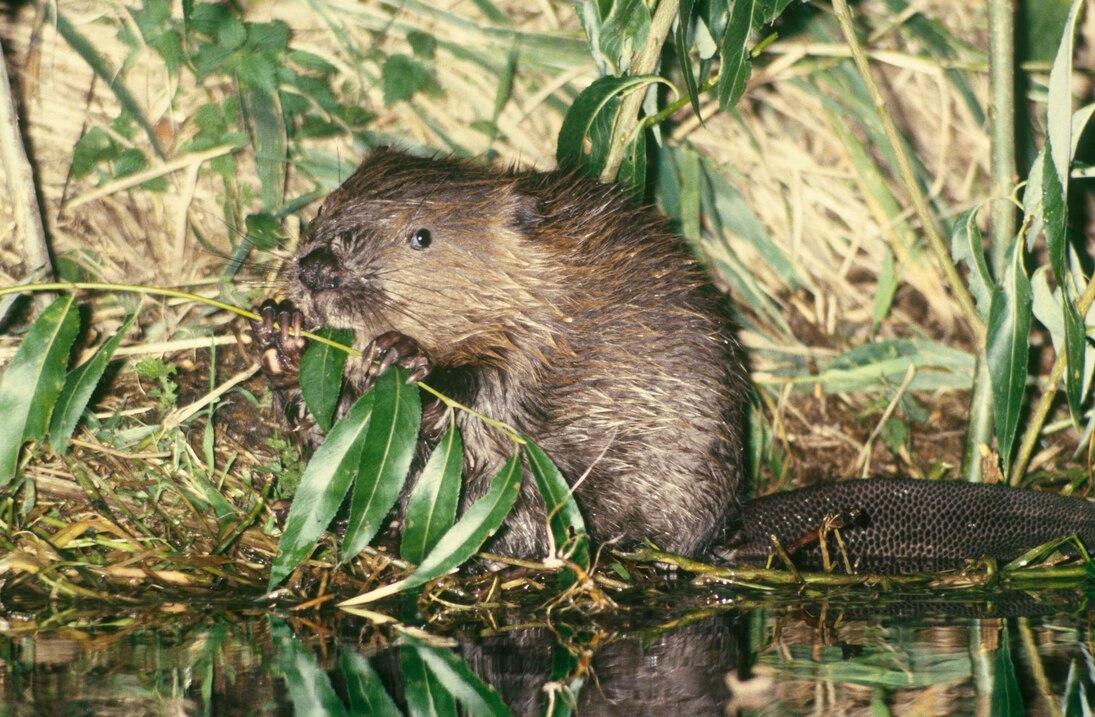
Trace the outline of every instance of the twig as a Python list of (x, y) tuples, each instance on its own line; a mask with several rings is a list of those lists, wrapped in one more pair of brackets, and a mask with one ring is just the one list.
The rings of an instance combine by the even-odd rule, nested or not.
[[(608, 154), (600, 179), (605, 182), (615, 181), (632, 136), (640, 123), (638, 114), (648, 88), (644, 86), (622, 98), (619, 112), (614, 125)], [(649, 74), (655, 70), (665, 40), (678, 13), (679, 5), (678, 0), (661, 0), (654, 13), (644, 46), (634, 58), (629, 73), (632, 77)]]
[(12, 203), (16, 225), (21, 236), (26, 268), (27, 279), (32, 282), (52, 277), (52, 269), (32, 168), (27, 157), (19, 126), (19, 119), (14, 97), (12, 93), (2, 45), (0, 45), (0, 163), (7, 178), (7, 189)]

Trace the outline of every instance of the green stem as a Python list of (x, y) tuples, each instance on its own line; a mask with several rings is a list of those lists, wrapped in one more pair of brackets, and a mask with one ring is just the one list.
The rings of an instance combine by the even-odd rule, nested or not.
[(990, 0), (989, 7), (990, 46), (989, 50), (990, 92), (989, 118), (991, 134), (991, 198), (991, 232), (990, 253), (994, 277), (1000, 277), (1004, 275), (1008, 248), (1016, 234), (1016, 212), (1011, 197), (1016, 180), (1015, 158), (1014, 37), (1014, 13), (1011, 0)]
[(970, 417), (963, 452), (960, 475), (966, 482), (982, 482), (980, 445), (991, 445), (993, 426), (993, 412), (991, 386), (986, 360), (983, 352), (979, 352), (976, 363), (976, 369), (969, 411)]
[[(638, 115), (648, 87), (644, 86), (638, 90), (632, 92), (621, 100), (620, 109), (613, 128), (612, 139), (605, 165), (600, 177), (601, 181), (608, 183), (614, 182), (621, 166), (628, 147), (636, 129), (642, 130)], [(629, 70), (629, 75), (634, 77), (654, 73), (662, 48), (679, 10), (678, 0), (661, 0), (655, 10), (645, 44), (635, 57)]]

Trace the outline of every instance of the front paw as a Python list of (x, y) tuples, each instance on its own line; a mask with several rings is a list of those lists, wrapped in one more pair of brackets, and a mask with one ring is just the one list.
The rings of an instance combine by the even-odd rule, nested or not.
[(397, 365), (411, 372), (407, 382), (420, 381), (429, 374), (432, 366), (428, 355), (415, 339), (395, 331), (389, 331), (375, 338), (366, 348), (362, 355), (367, 365), (365, 387), (369, 387), (382, 372), (392, 365)]
[(301, 335), (303, 316), (289, 301), (277, 302), (267, 299), (256, 310), (261, 319), (251, 322), (252, 334), (261, 367), (271, 384), (278, 388), (283, 388), (295, 385), (299, 376), (300, 360), (307, 342)]

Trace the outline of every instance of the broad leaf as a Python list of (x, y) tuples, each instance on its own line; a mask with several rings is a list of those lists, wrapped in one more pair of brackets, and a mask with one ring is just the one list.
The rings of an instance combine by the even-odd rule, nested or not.
[(70, 351), (79, 328), (79, 319), (74, 307), (74, 296), (68, 295), (57, 299), (43, 312), (27, 333), (0, 380), (0, 486), (6, 485), (14, 478), (18, 465), (19, 450), (24, 442), (41, 439), (45, 435), (51, 413), (65, 382), (65, 371)]
[(343, 552), (348, 557), (353, 556), (368, 544), (381, 528), (384, 519), (398, 498), (407, 476), (417, 443), (421, 414), (421, 406), (417, 385), (407, 383), (407, 371), (394, 365), (383, 373), (369, 393), (375, 396), (374, 408), (359, 462), (359, 469), (351, 501), (349, 517), (342, 545)]
[(463, 459), (463, 446), (459, 431), (450, 413), (450, 427), (433, 451), (421, 473), (407, 502), (400, 554), (403, 559), (416, 564), (420, 563), (452, 525), (455, 518), (459, 500)]

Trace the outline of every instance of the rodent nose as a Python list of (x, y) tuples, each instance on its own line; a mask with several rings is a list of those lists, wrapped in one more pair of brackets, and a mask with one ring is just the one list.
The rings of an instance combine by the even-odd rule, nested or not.
[(328, 247), (320, 247), (313, 250), (298, 261), (299, 271), (298, 276), (301, 283), (313, 292), (317, 292), (338, 288), (342, 282), (341, 272), (336, 258)]

